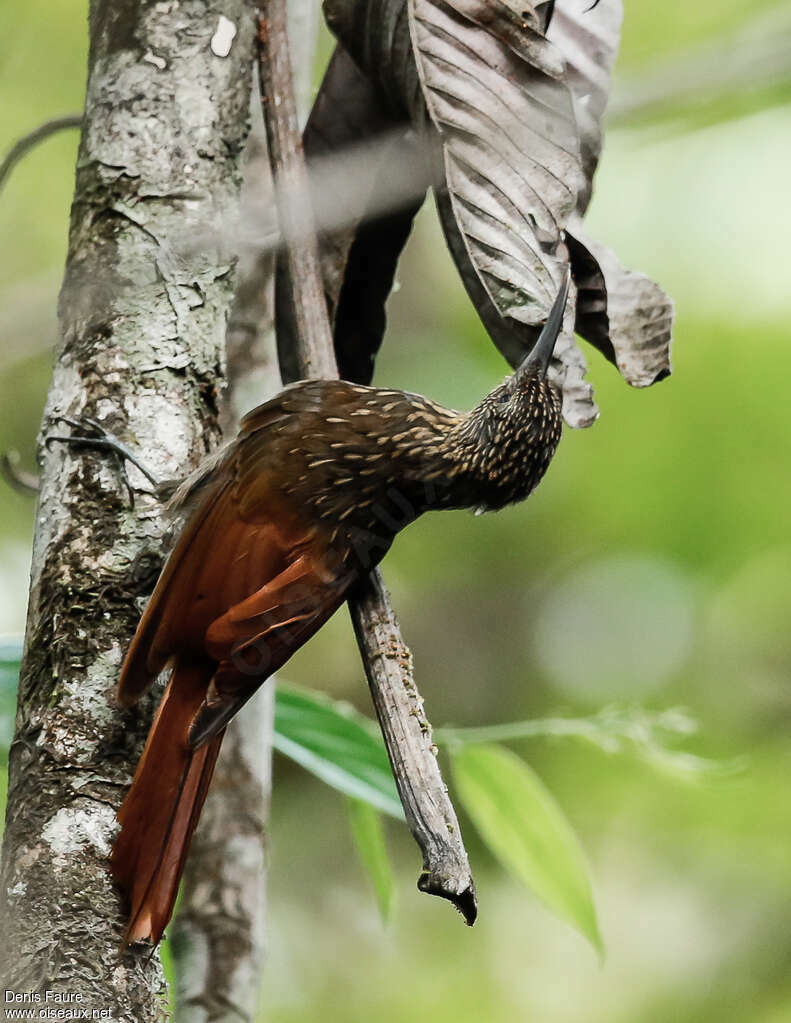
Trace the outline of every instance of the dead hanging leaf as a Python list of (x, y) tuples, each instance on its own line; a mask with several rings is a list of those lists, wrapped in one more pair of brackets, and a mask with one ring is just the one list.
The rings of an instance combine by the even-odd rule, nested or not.
[[(445, 186), (436, 190), (445, 236), (467, 289), (490, 335), (512, 366), (518, 364), (531, 349), (556, 295), (567, 254), (562, 241), (564, 224), (572, 212), (584, 182), (571, 94), (563, 80), (563, 56), (542, 36), (543, 21), (523, 3), (470, 0), (399, 0), (410, 21), (399, 17), (397, 0), (374, 0), (352, 4), (344, 0), (330, 0), (325, 5), (329, 23), (362, 66), (377, 82), (391, 109), (408, 113), (417, 126), (428, 126), (427, 144), (434, 148)], [(568, 313), (550, 373), (564, 392), (564, 416), (572, 426), (588, 426), (597, 416), (590, 385), (585, 382), (586, 363), (573, 337), (573, 315)], [(408, 28), (412, 45), (407, 51), (402, 37)]]
[[(450, 206), (450, 200), (447, 192), (437, 192), (437, 205), (446, 240), (467, 291), (490, 337), (511, 365), (517, 366), (536, 339), (532, 329), (500, 315), (475, 270)], [(549, 369), (549, 377), (555, 385), (562, 389), (564, 420), (574, 428), (588, 427), (598, 416), (598, 409), (593, 401), (591, 385), (584, 379), (588, 366), (574, 339), (573, 310), (575, 306), (574, 283), (562, 330), (555, 347), (554, 358)]]
[[(463, 280), (492, 339), (514, 367), (532, 347), (557, 290), (566, 252), (562, 243), (563, 229), (584, 184), (572, 97), (563, 80), (564, 63), (560, 54), (538, 31), (539, 15), (508, 3), (483, 5), (465, 0), (453, 0), (453, 7), (436, 0), (410, 0), (412, 33), (427, 109), (441, 141), (446, 188), (438, 203), (442, 225)], [(584, 380), (587, 366), (573, 336), (573, 316), (569, 313), (555, 351), (550, 377), (563, 389), (563, 416), (574, 428), (590, 425), (598, 415), (590, 385)]]
[(327, 25), (377, 89), (381, 106), (396, 120), (408, 119), (419, 123), (425, 115), (420, 84), (414, 59), (408, 25), (407, 0), (324, 0), (323, 9)]
[[(398, 260), (432, 180), (428, 163), (405, 114), (388, 103), (381, 89), (360, 70), (341, 44), (337, 45), (324, 74), (303, 137), (316, 223), (319, 229), (319, 258), (339, 371), (342, 378), (365, 384), (372, 382), (375, 359), (386, 329), (386, 301), (392, 289)], [(293, 361), (293, 315), (287, 278), (279, 267), (276, 333), (285, 374), (294, 380), (297, 369)], [(420, 90), (406, 27), (406, 9), (403, 5), (403, 30), (415, 85)]]
[[(375, 359), (384, 336), (386, 325), (385, 306), (394, 282), (399, 257), (411, 232), (414, 218), (422, 205), (429, 184), (425, 162), (412, 133), (409, 129), (392, 142), (382, 161), (366, 207), (348, 252), (342, 284), (337, 299), (334, 326), (334, 346), (341, 376), (357, 383), (369, 384), (373, 377)], [(422, 184), (416, 197), (393, 208), (391, 201), (405, 175)]]
[[(444, 183), (435, 189), (447, 242), (467, 289), (489, 334), (513, 366), (531, 349), (559, 285), (562, 266), (569, 258), (580, 295), (575, 327), (619, 367), (630, 382), (652, 382), (667, 374), (671, 305), (657, 286), (609, 261), (601, 267), (596, 255), (607, 251), (572, 236), (564, 245), (564, 230), (574, 211), (586, 208), (601, 144), (601, 120), (618, 43), (621, 14), (620, 0), (601, 0), (594, 11), (576, 0), (537, 5), (511, 0), (324, 0), (328, 21), (377, 89), (378, 99), (394, 118), (409, 116), (432, 150)], [(368, 294), (355, 351), (367, 350), (365, 367), (354, 372), (369, 372), (384, 326), (383, 303), (412, 216), (398, 220), (381, 234), (387, 253), (375, 253), (376, 234), (361, 227), (355, 261), (349, 264), (347, 310)], [(564, 392), (564, 417), (571, 426), (588, 426), (597, 416), (583, 354), (574, 340), (574, 318), (568, 313), (550, 372)], [(650, 299), (651, 310), (626, 309), (629, 298)], [(376, 263), (374, 287), (367, 287), (362, 267)]]
[[(394, 122), (384, 108), (371, 81), (362, 72), (342, 46), (337, 45), (329, 62), (303, 133), (303, 145), (307, 162), (323, 177), (327, 177), (325, 168), (335, 159), (343, 164), (331, 178), (333, 216), (338, 227), (332, 231), (321, 230), (321, 249), (340, 248), (342, 254), (335, 261), (341, 271), (357, 225), (362, 217), (384, 152), (377, 144), (377, 140), (384, 138), (393, 130)], [(323, 225), (327, 218), (319, 207), (325, 196), (315, 195), (313, 199), (319, 225)], [(331, 290), (336, 300), (341, 280), (333, 278)], [(353, 167), (347, 165), (350, 153), (355, 153)], [(367, 145), (364, 152), (357, 150), (361, 144)]]
[(623, 10), (622, 0), (601, 0), (594, 10), (579, 0), (556, 0), (546, 35), (562, 53), (565, 63), (565, 79), (572, 93), (576, 123), (578, 128), (585, 184), (578, 194), (577, 208), (581, 216), (590, 202), (593, 177), (597, 166), (602, 144), (602, 120), (610, 93), (612, 71), (619, 47)]
[[(522, 19), (522, 46), (517, 51), (512, 8), (507, 4), (453, 0), (453, 7), (438, 0), (409, 0), (410, 25), (426, 106), (439, 137), (446, 185), (454, 215), (475, 269), (500, 315), (536, 328), (544, 321), (561, 279), (557, 249), (583, 181), (577, 134), (570, 93), (562, 80), (562, 61), (554, 48)], [(485, 29), (473, 19), (486, 13)]]
[[(574, 235), (567, 236), (573, 266), (577, 266), (578, 296), (576, 330), (613, 361), (628, 384), (637, 387), (647, 387), (667, 377), (671, 373), (670, 348), (674, 305), (659, 285), (644, 275), (624, 268), (613, 251), (589, 238), (578, 224), (572, 224)], [(584, 275), (583, 266), (588, 266), (588, 273)]]
[[(330, 301), (330, 319), (334, 318), (348, 252), (364, 214), (387, 148), (377, 141), (389, 137), (397, 125), (384, 106), (373, 84), (340, 44), (334, 51), (319, 89), (303, 134), (303, 144), (308, 165), (314, 167), (333, 158), (343, 158), (362, 144), (366, 144), (366, 151), (357, 151), (353, 167), (340, 168), (347, 172), (333, 175), (332, 184), (333, 212), (341, 228), (320, 232), (321, 261), (326, 290)], [(319, 210), (318, 223), (323, 224), (324, 218)]]
[[(386, 327), (385, 309), (399, 258), (431, 182), (428, 164), (416, 142), (415, 133), (403, 114), (395, 114), (375, 84), (338, 43), (328, 65), (303, 136), (316, 222), (319, 226), (319, 256), (339, 371), (343, 378), (368, 385), (373, 377), (374, 364)], [(289, 356), (293, 326), (287, 281), (282, 274), (278, 277), (277, 334), (287, 372), (291, 372)]]
[(669, 376), (673, 310), (672, 302), (660, 287), (644, 275), (624, 269), (613, 252), (585, 234), (579, 219), (588, 207), (602, 142), (601, 122), (608, 98), (612, 70), (618, 50), (623, 12), (621, 0), (601, 0), (595, 11), (588, 11), (575, 0), (557, 0), (547, 34), (562, 52), (567, 66), (566, 77), (573, 96), (586, 182), (578, 197), (577, 214), (568, 225), (567, 240), (574, 279), (578, 289), (575, 330), (618, 367), (625, 380), (633, 386), (645, 387)]

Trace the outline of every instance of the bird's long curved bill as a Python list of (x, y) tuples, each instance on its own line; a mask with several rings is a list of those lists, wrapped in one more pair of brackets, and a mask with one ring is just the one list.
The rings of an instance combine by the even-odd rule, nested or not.
[(519, 372), (536, 372), (541, 378), (545, 376), (552, 355), (561, 329), (570, 287), (570, 268), (567, 264), (559, 292), (553, 304), (546, 322), (534, 346), (519, 367)]

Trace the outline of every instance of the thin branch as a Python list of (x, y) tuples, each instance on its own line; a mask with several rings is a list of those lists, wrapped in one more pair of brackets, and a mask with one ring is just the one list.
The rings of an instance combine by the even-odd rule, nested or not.
[(431, 727), (424, 710), (423, 700), (415, 685), (411, 653), (403, 640), (381, 573), (377, 569), (368, 577), (350, 602), (354, 627), (375, 707), (408, 824), (423, 854), (423, 871), (417, 883), (421, 891), (447, 899), (457, 907), (470, 926), (478, 915), (475, 891), (457, 817), (439, 769)]
[(723, 118), (743, 115), (746, 110), (771, 103), (773, 96), (779, 102), (787, 102), (788, 84), (791, 79), (791, 13), (777, 5), (761, 16), (739, 26), (738, 30), (672, 55), (657, 63), (619, 81), (608, 107), (607, 122), (610, 127), (642, 126), (666, 118), (678, 118), (712, 111)]
[(19, 467), (20, 455), (16, 450), (0, 453), (0, 475), (16, 491), (26, 496), (38, 495), (40, 487), (39, 480), (36, 474), (25, 471)]
[[(474, 887), (456, 816), (440, 773), (430, 730), (413, 677), (411, 656), (403, 640), (380, 573), (377, 569), (349, 602), (353, 622), (398, 789), (412, 833), (423, 853), (424, 867), (419, 883), (420, 890), (449, 899), (471, 925), (477, 913)], [(322, 285), (312, 211), (306, 202), (298, 208), (280, 199), (282, 233), (287, 243), (291, 295), (296, 323), (297, 358), (302, 376), (338, 377)], [(260, 21), (260, 69), (265, 117), (274, 177), (295, 182), (295, 191), (307, 193), (308, 183), (294, 99), (286, 29), (285, 0), (269, 0)]]
[(694, 734), (697, 730), (697, 723), (684, 708), (669, 708), (658, 712), (636, 707), (609, 706), (590, 717), (533, 719), (479, 727), (463, 728), (444, 727), (436, 730), (435, 736), (438, 741), (452, 748), (470, 744), (512, 742), (537, 738), (568, 738), (584, 740), (607, 754), (623, 753), (629, 745), (636, 755), (651, 764), (691, 777), (719, 777), (735, 773), (744, 767), (743, 758), (720, 760), (702, 757), (685, 751), (671, 748), (667, 743)]
[(289, 183), (288, 192), (278, 190), (278, 208), (281, 236), (285, 239), (292, 300), (296, 318), (296, 356), (304, 378), (338, 378), (338, 373), (325, 306), (311, 206), (306, 202), (295, 201), (297, 195), (309, 196), (309, 180), (305, 163), (293, 89), (284, 0), (270, 0), (259, 22), (261, 88), (270, 159), (276, 186), (281, 180)]
[(0, 187), (1, 189), (15, 166), (27, 153), (49, 137), (63, 130), (79, 128), (83, 120), (82, 115), (75, 114), (64, 116), (47, 121), (16, 141), (0, 164)]

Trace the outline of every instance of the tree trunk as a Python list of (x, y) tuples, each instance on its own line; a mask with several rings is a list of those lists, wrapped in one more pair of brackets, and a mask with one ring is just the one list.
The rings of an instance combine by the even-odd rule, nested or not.
[[(255, 8), (245, 0), (168, 4), (121, 0), (96, 0), (91, 4), (89, 78), (60, 316), (62, 332), (42, 432), (64, 434), (58, 416), (90, 416), (123, 438), (160, 479), (183, 477), (218, 440), (218, 392), (224, 369), (224, 332), (233, 286), (232, 260), (205, 241), (237, 208), (241, 157), (247, 134)], [(41, 444), (41, 491), (35, 536), (28, 622), (15, 734), (10, 751), (8, 808), (0, 890), (2, 987), (29, 1001), (66, 1000), (115, 1020), (148, 1021), (164, 1018), (164, 986), (158, 958), (141, 948), (119, 957), (122, 909), (107, 870), (107, 857), (116, 829), (115, 812), (130, 782), (156, 696), (123, 713), (112, 698), (123, 655), (164, 553), (161, 505), (135, 468), (128, 469), (136, 500), (133, 510), (113, 457), (81, 448)]]

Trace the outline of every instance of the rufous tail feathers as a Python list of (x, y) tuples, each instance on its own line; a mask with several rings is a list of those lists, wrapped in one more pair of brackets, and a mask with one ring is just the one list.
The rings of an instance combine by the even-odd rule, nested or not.
[(210, 662), (202, 664), (176, 664), (154, 721), (131, 787), (118, 813), (121, 828), (111, 856), (112, 873), (128, 904), (129, 921), (123, 940), (123, 945), (148, 938), (157, 945), (170, 918), (191, 840), (210, 782), (224, 731), (195, 750), (187, 740), (190, 723), (202, 702), (213, 670)]

